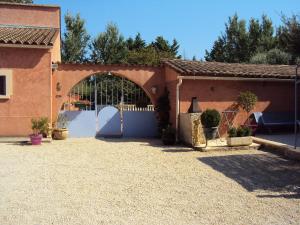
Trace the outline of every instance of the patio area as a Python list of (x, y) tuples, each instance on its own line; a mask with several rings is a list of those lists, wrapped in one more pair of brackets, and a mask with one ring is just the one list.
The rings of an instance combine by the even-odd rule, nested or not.
[[(273, 134), (257, 134), (256, 137), (265, 139), (271, 141), (294, 147), (295, 136), (294, 133), (277, 133)], [(298, 134), (297, 142), (297, 146), (300, 151), (300, 134)]]
[(177, 146), (169, 147), (160, 146), (160, 140), (133, 140), (119, 139), (107, 140), (85, 139), (70, 139), (62, 142), (56, 141), (38, 146), (0, 143), (0, 225), (17, 224), (27, 225), (40, 224), (187, 224), (191, 225), (208, 224), (222, 225), (243, 224), (270, 224), (274, 225), (299, 224), (300, 218), (300, 163), (283, 159), (267, 152), (255, 150), (212, 152), (200, 152), (184, 147)]

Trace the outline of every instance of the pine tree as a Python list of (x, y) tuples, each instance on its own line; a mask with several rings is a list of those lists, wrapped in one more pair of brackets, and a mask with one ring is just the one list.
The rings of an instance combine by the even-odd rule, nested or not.
[(106, 31), (99, 34), (93, 41), (91, 47), (92, 52), (91, 57), (91, 61), (96, 62), (94, 63), (113, 64), (126, 63), (126, 61), (128, 50), (126, 42), (123, 37), (120, 33), (118, 28), (116, 24), (110, 23), (106, 26)]
[(90, 37), (87, 32), (85, 26), (85, 22), (81, 19), (79, 14), (78, 14), (74, 17), (70, 14), (69, 13), (65, 15), (66, 31), (63, 38), (62, 43), (62, 60), (65, 62), (82, 62), (86, 60), (86, 56), (88, 43), (90, 39)]

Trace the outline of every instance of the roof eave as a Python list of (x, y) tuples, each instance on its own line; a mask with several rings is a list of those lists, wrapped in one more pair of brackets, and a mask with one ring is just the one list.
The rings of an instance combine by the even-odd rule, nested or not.
[(15, 44), (2, 44), (1, 42), (0, 47), (15, 48), (20, 48), (35, 49), (51, 49), (54, 47), (51, 45), (31, 45)]

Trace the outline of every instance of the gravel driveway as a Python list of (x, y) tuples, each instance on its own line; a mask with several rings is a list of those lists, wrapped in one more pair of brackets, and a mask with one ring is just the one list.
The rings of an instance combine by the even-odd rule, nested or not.
[(121, 140), (70, 139), (62, 142), (55, 142), (37, 147), (33, 146), (22, 146), (14, 144), (0, 144), (0, 225), (54, 225), (75, 224), (82, 225), (111, 224), (115, 225), (120, 224), (140, 225), (147, 224), (178, 225), (183, 224), (194, 225), (220, 225), (224, 224), (233, 225), (269, 225), (300, 224), (300, 163), (285, 160), (271, 154), (259, 151), (211, 152), (206, 153), (196, 152), (184, 147), (162, 147), (157, 140), (147, 141)]

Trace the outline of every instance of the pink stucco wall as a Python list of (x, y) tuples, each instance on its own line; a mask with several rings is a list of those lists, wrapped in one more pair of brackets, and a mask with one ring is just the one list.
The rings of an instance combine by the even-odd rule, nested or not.
[(51, 94), (51, 54), (48, 50), (34, 49), (8, 48), (1, 48), (0, 55), (0, 68), (3, 69), (3, 68), (12, 70), (13, 82), (12, 95), (10, 99), (0, 99), (0, 136), (24, 136), (31, 133), (31, 118), (44, 116), (51, 119)]
[[(115, 65), (88, 65), (60, 64), (58, 70), (54, 72), (53, 79), (53, 117), (55, 118), (63, 103), (67, 101), (67, 97), (72, 87), (78, 83), (85, 78), (97, 73), (111, 72), (112, 74), (123, 77), (132, 81), (141, 87), (147, 94), (153, 103), (154, 104), (159, 96), (163, 93), (164, 87), (164, 72), (162, 67), (137, 66)], [(59, 91), (56, 90), (56, 84), (59, 83), (62, 85), (62, 89)], [(154, 85), (157, 89), (157, 93), (153, 94), (151, 90)]]

